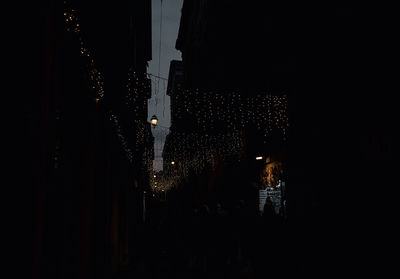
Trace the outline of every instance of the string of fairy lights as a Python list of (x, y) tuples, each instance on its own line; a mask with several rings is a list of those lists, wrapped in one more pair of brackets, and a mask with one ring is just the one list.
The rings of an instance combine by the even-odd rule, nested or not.
[(144, 146), (145, 147), (143, 159), (146, 166), (150, 166), (151, 169), (151, 159), (153, 156), (149, 153), (153, 151), (148, 148), (148, 141), (151, 137), (151, 133), (149, 128), (149, 124), (146, 120), (147, 116), (142, 113), (146, 111), (147, 104), (147, 100), (151, 95), (151, 79), (149, 79), (147, 75), (138, 75), (131, 67), (128, 72), (128, 78), (126, 86), (127, 88), (127, 93), (125, 97), (125, 104), (127, 105), (128, 109), (134, 115), (133, 126), (136, 132), (135, 135), (135, 147), (137, 151)]
[(151, 93), (151, 80), (145, 75), (139, 75), (130, 68), (128, 72), (128, 78), (126, 86), (127, 88), (127, 93), (125, 97), (126, 100), (125, 103), (131, 111), (135, 114), (136, 118), (138, 118), (142, 115), (138, 115), (143, 111), (143, 109), (147, 104), (147, 97), (150, 97)]
[[(65, 6), (64, 17), (67, 32), (73, 32), (78, 40), (80, 45), (80, 54), (85, 60), (87, 66), (89, 77), (89, 86), (95, 93), (95, 100), (97, 104), (103, 99), (105, 95), (103, 78), (101, 72), (96, 68), (92, 54), (86, 46), (81, 33), (81, 28), (76, 10), (70, 7), (66, 0), (64, 3)], [(137, 117), (139, 113), (138, 107), (139, 99), (143, 92), (139, 92), (138, 87), (144, 90), (146, 89), (143, 83), (139, 85), (137, 79), (132, 78), (132, 71), (130, 70), (128, 74), (128, 80), (127, 84), (128, 92), (126, 105), (136, 104), (133, 110), (136, 112)], [(125, 136), (122, 130), (118, 116), (111, 110), (106, 113), (109, 114), (109, 119), (113, 124), (118, 138), (129, 162), (133, 164), (133, 153)], [(143, 135), (136, 138), (136, 149), (139, 149), (138, 144), (144, 142), (145, 128), (144, 120), (142, 121), (136, 120), (134, 122), (139, 129), (138, 135)], [(148, 166), (149, 157), (151, 158), (148, 150), (144, 150), (145, 158), (145, 165)]]
[(240, 160), (243, 145), (241, 141), (241, 136), (239, 131), (234, 131), (230, 133), (221, 133), (213, 135), (209, 135), (195, 132), (193, 133), (173, 133), (174, 137), (169, 137), (170, 141), (167, 140), (163, 155), (165, 163), (162, 177), (153, 179), (152, 183), (153, 191), (158, 192), (163, 190), (167, 191), (178, 184), (184, 179), (188, 177), (192, 174), (200, 174), (208, 167), (214, 168), (218, 160), (225, 162), (235, 160)]
[(171, 112), (178, 119), (182, 120), (189, 119), (195, 122), (189, 125), (197, 125), (196, 132), (172, 132), (167, 140), (163, 151), (164, 169), (162, 177), (153, 179), (151, 183), (154, 192), (167, 191), (177, 185), (192, 173), (200, 174), (208, 167), (214, 168), (216, 162), (224, 163), (240, 160), (244, 145), (242, 130), (250, 125), (261, 132), (264, 143), (268, 143), (272, 134), (276, 135), (280, 131), (282, 141), (286, 140), (289, 125), (288, 112), (288, 103), (286, 95), (277, 96), (266, 94), (262, 94), (251, 97), (243, 96), (238, 93), (223, 93), (182, 90), (170, 95), (179, 106), (174, 107), (175, 111)]
[(103, 79), (101, 73), (95, 66), (94, 60), (91, 53), (88, 48), (87, 48), (81, 35), (81, 31), (76, 10), (67, 6), (67, 1), (64, 2), (66, 8), (64, 14), (65, 21), (66, 25), (66, 30), (69, 32), (74, 32), (79, 40), (80, 48), (80, 53), (85, 60), (86, 58), (86, 63), (88, 66), (89, 78), (90, 82), (90, 86), (96, 93), (95, 98), (97, 102), (104, 98), (104, 87)]
[(110, 117), (110, 122), (111, 120), (116, 128), (117, 135), (120, 141), (128, 159), (131, 164), (133, 161), (133, 155), (128, 143), (126, 139), (123, 135), (122, 130), (119, 124), (118, 118), (115, 114), (111, 112)]
[[(235, 92), (217, 92), (196, 90), (187, 90), (179, 87), (171, 96), (171, 102), (180, 105), (171, 107), (171, 113), (177, 121), (181, 120), (190, 119), (191, 125), (196, 127), (190, 132), (171, 132), (166, 140), (163, 151), (164, 169), (162, 176), (157, 176), (153, 169), (154, 146), (150, 148), (149, 140), (152, 139), (149, 123), (147, 121), (147, 115), (142, 115), (150, 97), (152, 80), (164, 78), (146, 73), (138, 73), (129, 68), (126, 89), (125, 104), (134, 117), (131, 122), (135, 132), (135, 151), (143, 150), (143, 158), (134, 158), (134, 154), (122, 130), (118, 116), (112, 110), (108, 111), (110, 121), (112, 122), (122, 147), (130, 163), (141, 160), (143, 165), (149, 172), (151, 189), (156, 193), (167, 191), (178, 184), (192, 173), (199, 174), (208, 167), (213, 167), (218, 161), (225, 162), (232, 160), (240, 160), (243, 148), (242, 135), (243, 128), (251, 126), (260, 131), (263, 136), (264, 143), (268, 142), (270, 135), (276, 130), (280, 132), (283, 140), (286, 140), (289, 125), (287, 96), (282, 94), (278, 96), (265, 92), (251, 97)], [(102, 74), (95, 66), (93, 56), (86, 46), (81, 34), (79, 20), (75, 10), (66, 5), (64, 15), (67, 31), (75, 34), (79, 40), (81, 56), (86, 60), (89, 75), (90, 87), (95, 93), (95, 99), (97, 103), (104, 99), (105, 94)]]
[(205, 131), (219, 127), (224, 127), (231, 129), (243, 128), (248, 125), (252, 125), (259, 130), (264, 130), (265, 143), (267, 140), (268, 136), (272, 129), (276, 128), (280, 130), (284, 139), (286, 139), (289, 123), (287, 107), (288, 106), (286, 94), (279, 96), (267, 94), (260, 94), (253, 97), (246, 97), (238, 93), (201, 92), (198, 89), (193, 91), (187, 90), (182, 90), (183, 93), (175, 94), (170, 98), (174, 98), (175, 103), (183, 104), (175, 110), (175, 116), (180, 119), (189, 117), (197, 122), (198, 128)]

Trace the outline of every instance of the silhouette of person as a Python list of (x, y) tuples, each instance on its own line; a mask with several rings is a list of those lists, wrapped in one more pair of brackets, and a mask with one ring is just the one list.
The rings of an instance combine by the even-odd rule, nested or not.
[(266, 202), (264, 206), (264, 210), (263, 214), (264, 218), (268, 219), (272, 219), (274, 217), (275, 213), (275, 212), (273, 204), (271, 197), (268, 196), (266, 199)]

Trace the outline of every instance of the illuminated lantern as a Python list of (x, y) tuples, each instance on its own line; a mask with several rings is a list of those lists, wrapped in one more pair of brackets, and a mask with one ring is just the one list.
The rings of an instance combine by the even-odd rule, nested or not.
[(158, 117), (157, 119), (156, 115), (153, 115), (151, 119), (151, 123), (153, 126), (154, 128), (156, 126), (158, 122)]

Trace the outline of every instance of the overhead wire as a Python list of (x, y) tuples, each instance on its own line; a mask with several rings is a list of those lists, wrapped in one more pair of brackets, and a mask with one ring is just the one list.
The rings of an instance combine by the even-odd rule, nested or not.
[[(162, 28), (163, 10), (163, 0), (160, 0), (160, 16), (159, 39), (158, 62), (158, 76), (160, 76), (161, 57), (162, 39)], [(155, 96), (156, 95), (155, 100), (156, 98), (156, 107), (158, 102), (157, 98), (159, 91), (160, 83), (160, 79), (158, 79), (157, 82), (157, 88)]]

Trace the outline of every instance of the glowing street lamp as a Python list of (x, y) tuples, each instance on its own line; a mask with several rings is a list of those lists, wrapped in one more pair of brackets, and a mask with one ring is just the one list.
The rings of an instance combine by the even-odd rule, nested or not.
[(171, 165), (175, 165), (175, 162), (173, 161), (172, 160)]
[(158, 122), (158, 117), (157, 119), (156, 115), (153, 115), (151, 119), (151, 123), (153, 126), (154, 128), (156, 126)]
[(256, 160), (262, 160), (264, 158), (262, 156), (258, 156), (257, 158), (256, 156)]

